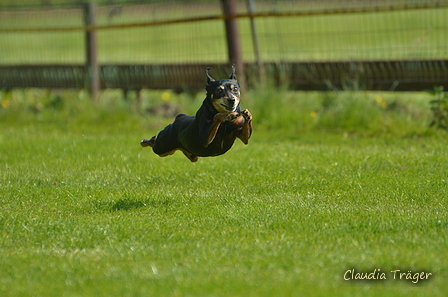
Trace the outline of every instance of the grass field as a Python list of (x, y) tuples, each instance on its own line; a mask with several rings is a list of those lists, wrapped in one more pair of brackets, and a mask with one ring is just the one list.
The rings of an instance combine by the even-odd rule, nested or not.
[[(427, 95), (414, 93), (302, 93), (275, 91), (281, 107), (277, 113), (267, 98), (273, 98), (273, 93), (250, 92), (241, 104), (251, 109), (254, 116), (254, 134), (248, 146), (238, 143), (225, 155), (192, 163), (179, 153), (163, 159), (138, 145), (140, 140), (151, 136), (172, 119), (136, 111), (111, 91), (102, 94), (101, 103), (92, 105), (84, 93), (26, 90), (0, 94), (0, 184), (1, 190), (0, 227), (0, 291), (2, 296), (373, 296), (446, 296), (448, 271), (447, 251), (448, 217), (447, 133), (427, 129), (430, 114)], [(143, 107), (167, 101), (178, 105), (182, 112), (191, 113), (198, 107), (203, 93), (194, 98), (164, 92), (146, 92)], [(387, 280), (343, 280), (347, 270), (368, 273), (376, 269), (386, 273)], [(428, 280), (393, 280), (393, 270), (433, 273)]]

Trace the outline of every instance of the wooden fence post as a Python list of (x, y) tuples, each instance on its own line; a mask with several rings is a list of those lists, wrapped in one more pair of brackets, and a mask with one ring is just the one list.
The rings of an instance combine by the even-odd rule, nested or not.
[[(256, 26), (254, 17), (250, 16), (251, 31), (252, 35), (253, 44), (255, 59), (257, 64), (258, 72), (258, 80), (264, 84), (266, 81), (266, 72), (260, 55), (258, 39)], [(255, 12), (255, 5), (254, 0), (247, 0), (247, 8), (250, 15), (254, 14)]]
[(241, 48), (239, 32), (237, 21), (237, 18), (231, 17), (237, 14), (237, 0), (221, 0), (222, 4), (223, 12), (224, 16), (226, 16), (225, 21), (226, 37), (228, 50), (228, 54), (229, 64), (236, 63), (237, 73), (238, 79), (241, 87), (244, 91), (246, 88), (246, 80)]
[(95, 25), (95, 17), (96, 5), (93, 1), (85, 4), (84, 9), (84, 16), (86, 29), (85, 34), (86, 58), (86, 73), (87, 81), (86, 79), (87, 88), (93, 100), (97, 100), (100, 88), (100, 70), (97, 58), (97, 37), (96, 32), (93, 28)]

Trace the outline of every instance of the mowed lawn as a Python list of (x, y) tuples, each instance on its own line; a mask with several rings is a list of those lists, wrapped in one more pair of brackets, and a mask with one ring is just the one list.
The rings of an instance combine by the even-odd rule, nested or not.
[[(256, 126), (248, 147), (239, 142), (224, 156), (202, 159), (192, 164), (180, 153), (162, 159), (138, 144), (141, 139), (151, 137), (164, 123), (129, 112), (102, 112), (84, 121), (81, 115), (71, 114), (66, 121), (57, 111), (44, 113), (25, 111), (15, 114), (3, 108), (0, 120), (0, 202), (0, 291), (2, 296), (446, 296), (448, 271), (447, 251), (448, 225), (447, 136), (443, 133), (393, 137), (387, 134), (368, 137), (347, 133), (307, 131), (293, 134), (282, 129), (266, 131)], [(353, 269), (361, 273), (384, 272), (386, 280), (345, 280)], [(414, 274), (418, 272), (432, 273), (427, 280), (394, 280), (393, 270)]]

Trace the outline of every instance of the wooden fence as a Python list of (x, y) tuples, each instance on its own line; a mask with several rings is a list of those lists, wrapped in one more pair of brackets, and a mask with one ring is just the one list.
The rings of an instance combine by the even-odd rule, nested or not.
[[(438, 85), (448, 85), (448, 60), (424, 60), (412, 61), (405, 60), (401, 61), (370, 61), (324, 62), (270, 63), (264, 64), (266, 75), (269, 79), (263, 82), (258, 79), (258, 63), (245, 64), (246, 81), (251, 88), (263, 83), (270, 83), (277, 86), (283, 86), (299, 90), (341, 90), (348, 89), (416, 91), (430, 89)], [(228, 75), (229, 69), (229, 64), (162, 64), (158, 65), (103, 65), (99, 66), (100, 88), (117, 88), (125, 90), (154, 89), (173, 89), (177, 91), (203, 89), (205, 82), (205, 68), (212, 66), (215, 77), (224, 77)], [(16, 66), (0, 66), (0, 79), (2, 88), (7, 89), (28, 87), (47, 88), (85, 88), (90, 79), (85, 65), (46, 65), (32, 66), (28, 65)]]
[[(221, 77), (229, 72), (231, 63), (237, 63), (238, 73), (245, 73), (238, 78), (250, 87), (265, 83), (286, 86), (292, 89), (305, 90), (350, 89), (387, 90), (416, 90), (431, 89), (437, 85), (448, 85), (448, 59), (393, 60), (302, 62), (267, 62), (261, 63), (258, 59), (254, 62), (243, 62), (241, 51), (237, 21), (238, 17), (252, 20), (258, 17), (267, 17), (266, 13), (252, 13), (238, 14), (236, 8), (236, 0), (222, 0), (222, 15), (210, 17), (207, 19), (222, 19), (225, 23), (227, 41), (228, 63), (205, 64), (201, 63), (176, 63), (141, 65), (110, 65), (98, 63), (96, 33), (101, 27), (96, 25), (95, 18), (96, 5), (90, 2), (84, 6), (86, 57), (86, 64), (48, 65), (0, 65), (0, 89), (6, 89), (32, 87), (45, 88), (88, 88), (94, 98), (100, 88), (119, 88), (125, 90), (156, 89), (194, 90), (203, 88), (205, 80), (205, 69), (212, 66), (216, 77)], [(399, 7), (394, 9), (409, 9), (424, 8), (417, 5), (410, 7)], [(299, 15), (301, 13), (281, 13), (286, 16)], [(185, 22), (200, 21), (204, 19), (186, 19)], [(448, 5), (436, 1), (435, 7)], [(357, 11), (347, 10), (336, 13), (349, 13)], [(332, 12), (322, 11), (326, 14)]]

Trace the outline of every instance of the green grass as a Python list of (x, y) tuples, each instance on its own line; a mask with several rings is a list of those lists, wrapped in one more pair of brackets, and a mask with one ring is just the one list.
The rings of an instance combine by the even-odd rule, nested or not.
[[(247, 93), (242, 105), (251, 109), (254, 116), (254, 133), (248, 147), (239, 142), (224, 156), (202, 159), (192, 164), (180, 153), (163, 159), (138, 145), (142, 138), (151, 136), (171, 120), (134, 111), (113, 92), (102, 93), (101, 103), (92, 105), (84, 93), (28, 90), (1, 94), (0, 125), (0, 198), (0, 291), (2, 296), (364, 296), (445, 296), (447, 292), (448, 263), (446, 257), (448, 226), (447, 210), (448, 178), (446, 167), (448, 158), (446, 133), (422, 129), (427, 123), (427, 97), (421, 94), (380, 94), (385, 101), (401, 104), (402, 109), (386, 110), (378, 106), (378, 93), (294, 93), (277, 91), (277, 96), (290, 103), (289, 114), (277, 115), (260, 92)], [(197, 108), (203, 93), (194, 98), (158, 92), (146, 92), (143, 107), (163, 102), (162, 97), (189, 113)], [(343, 275), (349, 268), (368, 273), (378, 268), (387, 273), (387, 281), (343, 281)], [(393, 280), (390, 271), (394, 269), (431, 272), (433, 276), (427, 281), (413, 284), (409, 281)], [(358, 125), (366, 120), (353, 116), (361, 110), (372, 114), (376, 107), (378, 111), (368, 126)], [(386, 125), (401, 127), (402, 131), (374, 128), (387, 118)], [(343, 114), (352, 121), (338, 126), (335, 121)], [(354, 96), (361, 98), (358, 108), (351, 113)], [(423, 110), (408, 120), (404, 113), (415, 113), (418, 108)], [(310, 118), (311, 110), (319, 116)]]

